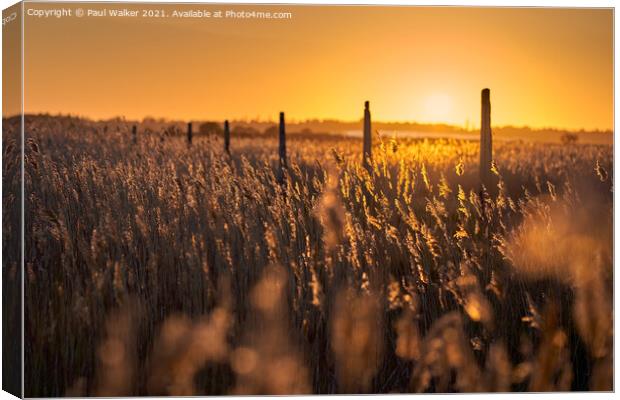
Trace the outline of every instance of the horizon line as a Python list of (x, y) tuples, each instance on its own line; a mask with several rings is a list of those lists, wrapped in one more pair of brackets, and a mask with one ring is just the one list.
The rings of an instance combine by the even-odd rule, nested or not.
[[(159, 121), (171, 123), (206, 122), (219, 122), (223, 123), (227, 119), (229, 122), (279, 124), (277, 119), (262, 120), (251, 118), (236, 118), (232, 119), (220, 118), (206, 118), (178, 119), (166, 117), (159, 117), (147, 115), (141, 118), (129, 118), (123, 115), (118, 115), (106, 118), (95, 118), (77, 113), (73, 114), (69, 112), (65, 114), (61, 112), (56, 113), (48, 112), (32, 112), (28, 113), (23, 113), (24, 116), (36, 116), (67, 117), (93, 121), (94, 122), (102, 122), (114, 120), (119, 120), (143, 123), (147, 120)], [(532, 131), (551, 131), (584, 132), (615, 133), (614, 128), (571, 128), (556, 126), (534, 126), (510, 124), (494, 125), (493, 128), (500, 129), (512, 128), (521, 129), (528, 129)], [(479, 124), (471, 124), (470, 129), (464, 124), (456, 124), (445, 122), (424, 122), (412, 120), (373, 120), (372, 123), (383, 124), (412, 124), (428, 126), (441, 126), (460, 129), (465, 131), (480, 130)], [(347, 124), (363, 122), (363, 118), (355, 120), (351, 120), (332, 118), (322, 118), (314, 117), (312, 118), (292, 118), (287, 122), (290, 124), (296, 124), (312, 122), (316, 121), (320, 123), (331, 122)], [(7, 116), (3, 115), (1, 119), (9, 119), (22, 116), (22, 112)]]

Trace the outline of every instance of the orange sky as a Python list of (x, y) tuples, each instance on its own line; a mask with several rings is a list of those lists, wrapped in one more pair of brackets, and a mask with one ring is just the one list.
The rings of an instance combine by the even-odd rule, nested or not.
[[(100, 119), (120, 115), (133, 119), (149, 116), (179, 119), (276, 119), (279, 111), (286, 111), (288, 119), (327, 118), (354, 120), (361, 118), (364, 100), (370, 100), (373, 119), (464, 124), (468, 119), (473, 126), (479, 125), (480, 89), (491, 87), (492, 123), (578, 129), (613, 129), (613, 15), (611, 10), (564, 9), (456, 8), (319, 6), (133, 5), (129, 9), (202, 10), (248, 10), (292, 12), (292, 20), (232, 19), (56, 18), (25, 17), (25, 112), (71, 113)], [(25, 8), (50, 9), (60, 5), (27, 3)], [(123, 8), (118, 4), (102, 5), (84, 4), (82, 8)], [(66, 6), (73, 9), (80, 7), (74, 3)]]

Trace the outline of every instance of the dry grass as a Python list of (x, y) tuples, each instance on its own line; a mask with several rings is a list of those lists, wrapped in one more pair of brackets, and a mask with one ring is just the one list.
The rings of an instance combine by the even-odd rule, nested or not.
[[(284, 186), (276, 182), (277, 142), (272, 138), (232, 138), (232, 157), (225, 156), (220, 138), (196, 138), (190, 149), (182, 137), (141, 136), (133, 146), (129, 127), (120, 122), (115, 126), (72, 119), (28, 117), (26, 129), (26, 396), (76, 395), (357, 393), (546, 390), (612, 390), (612, 147), (588, 145), (552, 145), (506, 142), (496, 144), (494, 185), (483, 191), (477, 187), (478, 143), (452, 140), (377, 140), (369, 170), (360, 166), (361, 140), (296, 135), (289, 138), (290, 159)], [(5, 192), (16, 188), (10, 177), (16, 167), (5, 164)], [(9, 135), (3, 147), (5, 160), (17, 157)], [(18, 235), (9, 231), (3, 246), (17, 245)], [(10, 210), (16, 199), (3, 195), (4, 210)], [(10, 252), (3, 262), (17, 266), (16, 255)]]

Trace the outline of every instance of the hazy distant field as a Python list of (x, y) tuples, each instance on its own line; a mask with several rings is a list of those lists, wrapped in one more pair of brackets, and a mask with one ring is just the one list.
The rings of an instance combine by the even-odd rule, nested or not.
[[(495, 135), (495, 141), (524, 141), (528, 142), (558, 144), (568, 140), (572, 140), (579, 144), (613, 145), (613, 133), (609, 132), (580, 132), (569, 134), (560, 131), (544, 133), (540, 132), (528, 132), (528, 133), (505, 131)], [(454, 132), (433, 132), (421, 131), (393, 130), (385, 129), (380, 131), (385, 138), (410, 139), (430, 139), (437, 138), (446, 139), (469, 140), (478, 141), (481, 133), (472, 131)], [(344, 136), (355, 138), (362, 138), (362, 130), (352, 130), (343, 132)], [(572, 139), (568, 139), (571, 135)]]
[[(367, 170), (361, 166), (361, 139), (293, 134), (288, 140), (289, 162), (283, 185), (276, 179), (277, 141), (273, 136), (231, 137), (231, 156), (225, 155), (221, 138), (196, 136), (190, 147), (182, 134), (140, 133), (133, 145), (130, 126), (53, 117), (29, 117), (26, 124), (25, 363), (26, 396), (351, 393), (591, 390), (612, 390), (612, 218), (613, 150), (611, 145), (540, 143), (495, 140), (493, 186), (481, 191), (478, 183), (478, 142), (472, 141), (374, 138), (373, 163)], [(15, 124), (5, 119), (3, 219), (16, 222), (11, 212), (19, 186)], [(4, 249), (18, 245), (18, 232), (5, 232)], [(17, 254), (5, 268), (17, 269)]]

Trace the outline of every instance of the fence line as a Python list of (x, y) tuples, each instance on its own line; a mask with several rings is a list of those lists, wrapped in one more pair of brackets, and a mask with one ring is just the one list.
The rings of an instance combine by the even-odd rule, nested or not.
[[(480, 183), (488, 188), (490, 186), (492, 163), (492, 140), (491, 117), (490, 89), (484, 88), (481, 92), (481, 117), (480, 140), (480, 162), (479, 166), (480, 176)], [(363, 124), (363, 166), (368, 167), (372, 159), (372, 127), (369, 101), (365, 101), (364, 105)], [(287, 165), (285, 115), (283, 111), (279, 113), (278, 175), (278, 179), (283, 181), (284, 171)], [(224, 120), (224, 150), (230, 156), (230, 127), (229, 120)], [(191, 146), (193, 137), (192, 122), (188, 122), (187, 127), (187, 142)], [(134, 144), (137, 143), (137, 125), (132, 125), (132, 140)]]

